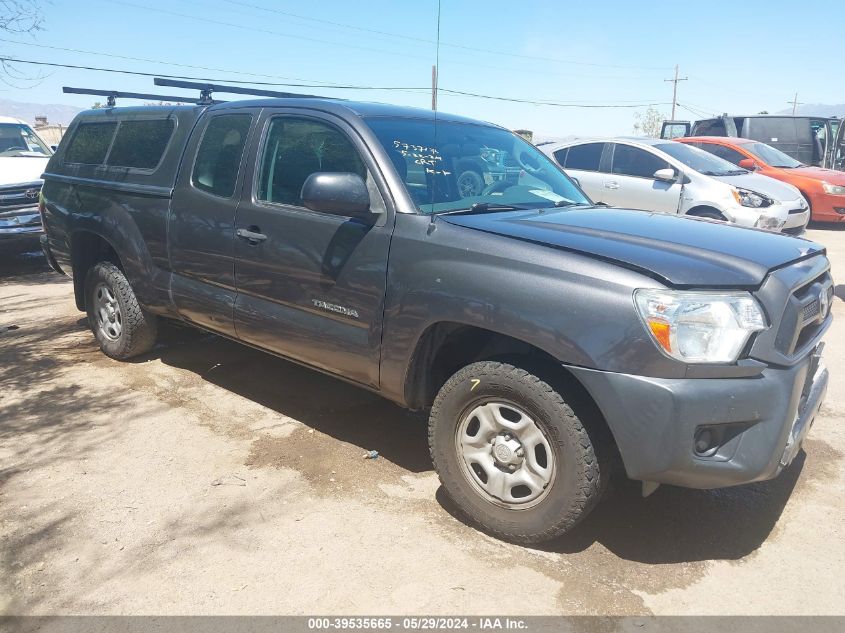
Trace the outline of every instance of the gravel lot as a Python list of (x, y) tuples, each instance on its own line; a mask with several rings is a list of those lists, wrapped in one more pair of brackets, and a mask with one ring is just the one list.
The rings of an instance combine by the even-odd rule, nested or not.
[[(455, 517), (430, 466), (424, 420), (361, 390), (235, 343), (182, 328), (168, 328), (164, 344), (136, 362), (118, 363), (101, 354), (73, 302), (70, 281), (47, 270), (40, 256), (24, 253), (0, 258), (0, 614), (845, 614), (845, 459), (845, 286), (837, 285), (836, 322), (827, 337), (826, 361), (832, 376), (827, 402), (796, 462), (775, 481), (721, 491), (697, 491), (665, 487), (643, 500), (638, 486), (618, 477), (601, 507), (572, 534), (539, 550), (504, 544), (477, 532)], [(828, 246), (837, 278), (845, 268), (845, 230), (811, 230), (810, 237)], [(378, 460), (361, 459), (369, 448), (381, 452)]]

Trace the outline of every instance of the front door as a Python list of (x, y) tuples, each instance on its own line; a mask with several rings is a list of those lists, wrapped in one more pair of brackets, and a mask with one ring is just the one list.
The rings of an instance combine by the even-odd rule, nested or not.
[(605, 174), (604, 185), (607, 191), (603, 200), (611, 206), (677, 214), (682, 186), (678, 181), (669, 182), (656, 179), (653, 174), (660, 169), (673, 169), (670, 164), (656, 155), (644, 149), (620, 143), (614, 143), (612, 156), (610, 174)]
[[(236, 216), (235, 277), (238, 294), (235, 307), (235, 328), (240, 339), (298, 361), (339, 374), (368, 386), (377, 386), (388, 255), (393, 216), (386, 205), (378, 169), (359, 135), (342, 120), (318, 113), (306, 114), (277, 109), (265, 111), (261, 121), (262, 135), (253, 142), (250, 151), (254, 171), (249, 175)], [(299, 194), (307, 177), (316, 172), (353, 172), (366, 179), (374, 212), (372, 222), (305, 209)]]
[(233, 309), (236, 293), (234, 273), (234, 222), (239, 193), (244, 174), (243, 160), (244, 150), (261, 110), (251, 109), (228, 110), (224, 113), (205, 117), (193, 134), (185, 152), (184, 167), (180, 172), (173, 195), (168, 221), (168, 240), (171, 271), (171, 293), (177, 309), (182, 317), (199, 325), (234, 337)]

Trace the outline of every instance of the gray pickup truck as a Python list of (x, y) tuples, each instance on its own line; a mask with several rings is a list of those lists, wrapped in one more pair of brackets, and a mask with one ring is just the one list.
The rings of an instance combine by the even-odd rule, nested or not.
[[(698, 488), (730, 486), (774, 477), (793, 460), (824, 399), (829, 376), (819, 360), (834, 290), (825, 249), (810, 241), (710, 221), (596, 206), (551, 160), (519, 136), (494, 125), (425, 110), (315, 98), (245, 100), (208, 106), (104, 108), (78, 114), (44, 173), (42, 245), (51, 267), (72, 277), (75, 298), (104, 353), (117, 360), (151, 352), (161, 318), (180, 320), (347, 380), (411, 409), (430, 409), (430, 452), (445, 491), (472, 522), (500, 538), (523, 543), (545, 541), (570, 529), (596, 505), (617, 459), (647, 495), (662, 483)], [(518, 167), (508, 179), (481, 170), (482, 191), (458, 187), (459, 165), (488, 163), (491, 155)]]

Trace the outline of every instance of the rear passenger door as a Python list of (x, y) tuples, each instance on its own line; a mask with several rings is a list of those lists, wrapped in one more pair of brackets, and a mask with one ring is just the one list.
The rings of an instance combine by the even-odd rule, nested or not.
[[(342, 120), (327, 114), (279, 109), (266, 110), (261, 122), (262, 133), (250, 148), (250, 172), (236, 219), (236, 227), (244, 236), (235, 240), (235, 272), (238, 294), (235, 311), (236, 332), (242, 340), (318, 368), (324, 369), (370, 386), (379, 385), (379, 361), (388, 254), (393, 216), (385, 204), (387, 189), (369, 151), (355, 131)], [(308, 210), (299, 196), (306, 179), (314, 172), (354, 172), (366, 180), (374, 213), (371, 221)]]
[(189, 141), (172, 199), (169, 220), (169, 254), (171, 269), (171, 293), (177, 309), (182, 317), (199, 325), (235, 337), (233, 315), (236, 292), (234, 270), (234, 231), (235, 215), (244, 174), (243, 163), (244, 151), (261, 109), (249, 108), (223, 111), (203, 118)]
[[(565, 170), (568, 175), (576, 179), (586, 194), (595, 202), (609, 202), (605, 199), (601, 171), (602, 158), (606, 144), (602, 142), (592, 142), (569, 146), (567, 149), (555, 151), (555, 157)], [(559, 154), (566, 162), (560, 163)]]
[(654, 172), (663, 169), (672, 168), (669, 163), (655, 154), (642, 148), (620, 143), (612, 143), (611, 173), (605, 176), (604, 186), (607, 190), (604, 201), (612, 206), (670, 213), (677, 213), (682, 185), (678, 182), (668, 182), (655, 179)]

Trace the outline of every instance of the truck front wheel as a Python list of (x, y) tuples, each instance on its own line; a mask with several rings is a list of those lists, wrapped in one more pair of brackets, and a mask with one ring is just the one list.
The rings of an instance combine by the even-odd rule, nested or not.
[(147, 352), (154, 346), (157, 335), (157, 324), (156, 317), (146, 312), (140, 305), (128, 281), (122, 271), (111, 262), (102, 262), (97, 264), (88, 271), (85, 282), (86, 306), (89, 324), (103, 352), (110, 357), (119, 360), (124, 360)]
[(429, 426), (429, 445), (435, 468), (448, 495), (471, 521), (498, 538), (519, 543), (535, 543), (548, 540), (566, 532), (586, 516), (598, 501), (609, 473), (608, 450), (598, 432), (591, 434), (557, 390), (532, 373), (506, 363), (487, 361), (468, 365), (452, 376), (439, 391), (431, 411)]

